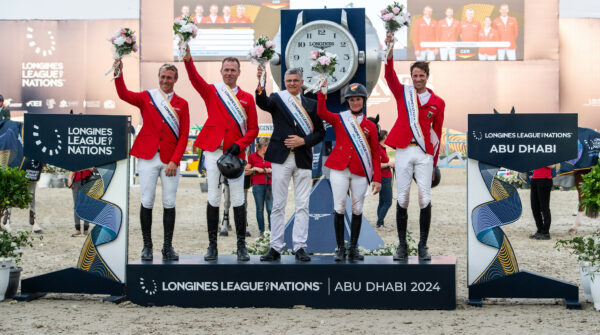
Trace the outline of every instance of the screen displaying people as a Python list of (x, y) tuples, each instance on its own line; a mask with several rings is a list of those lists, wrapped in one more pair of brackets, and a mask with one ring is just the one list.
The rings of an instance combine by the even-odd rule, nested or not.
[(409, 0), (407, 8), (409, 12), (413, 13), (409, 37), (409, 49), (407, 55), (408, 59), (431, 61), (436, 60), (448, 61), (463, 60), (485, 60), (511, 61), (523, 59), (523, 1), (490, 0), (479, 3), (474, 3), (461, 0), (431, 0), (427, 2)]
[[(277, 4), (256, 0), (245, 0), (241, 2), (226, 0), (173, 0), (173, 15), (174, 21), (188, 16), (198, 28), (197, 36), (191, 39), (190, 43), (191, 53), (194, 60), (221, 60), (227, 57), (245, 57), (255, 41), (260, 35), (275, 36), (279, 27), (280, 14), (279, 10), (288, 8), (289, 4)], [(178, 40), (174, 35), (173, 44), (173, 54), (176, 58), (179, 52), (177, 48)]]

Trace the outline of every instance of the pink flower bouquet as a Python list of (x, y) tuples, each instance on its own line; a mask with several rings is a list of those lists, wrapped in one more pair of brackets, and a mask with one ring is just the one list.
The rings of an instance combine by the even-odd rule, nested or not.
[(190, 16), (184, 16), (183, 18), (175, 20), (173, 26), (174, 35), (179, 39), (179, 49), (178, 60), (182, 60), (185, 54), (186, 49), (188, 44), (191, 39), (197, 37), (198, 28), (194, 23)]
[[(126, 55), (130, 54), (138, 51), (137, 39), (134, 31), (128, 28), (123, 28), (117, 31), (116, 31), (114, 36), (109, 39), (113, 52), (113, 59), (119, 59)], [(104, 76), (116, 71), (117, 75), (112, 79), (118, 78), (121, 74), (119, 68), (119, 60)]]
[[(405, 26), (409, 27), (411, 20), (411, 15), (406, 10), (403, 5), (399, 4), (397, 1), (392, 4), (387, 6), (385, 9), (381, 10), (381, 18), (384, 23), (386, 29), (389, 33), (393, 35), (396, 31)], [(387, 62), (387, 58), (391, 50), (396, 39), (394, 39), (391, 43), (387, 43), (384, 52), (384, 61)]]
[(316, 93), (328, 76), (332, 76), (335, 71), (335, 65), (337, 65), (337, 55), (327, 52), (321, 49), (310, 52), (311, 54), (310, 59), (312, 60), (311, 67), (312, 71), (318, 73), (320, 78), (315, 85), (310, 87), (305, 90), (305, 92), (311, 92)]
[(255, 41), (253, 48), (249, 51), (248, 58), (253, 64), (260, 66), (263, 70), (259, 85), (261, 87), (265, 87), (265, 67), (267, 63), (271, 60), (275, 53), (275, 43), (266, 36), (262, 35)]

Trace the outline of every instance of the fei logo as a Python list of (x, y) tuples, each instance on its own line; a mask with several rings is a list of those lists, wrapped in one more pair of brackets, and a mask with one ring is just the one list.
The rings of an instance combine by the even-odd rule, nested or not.
[(147, 285), (145, 279), (142, 277), (140, 277), (140, 287), (144, 292), (145, 293), (149, 295), (154, 295), (156, 294), (158, 290), (158, 286), (155, 280), (149, 280)]

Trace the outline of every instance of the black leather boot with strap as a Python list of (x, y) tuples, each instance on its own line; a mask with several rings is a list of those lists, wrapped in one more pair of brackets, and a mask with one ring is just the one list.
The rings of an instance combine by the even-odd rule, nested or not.
[(337, 246), (337, 249), (334, 256), (334, 261), (338, 262), (339, 261), (344, 261), (346, 257), (346, 252), (344, 236), (344, 214), (341, 214), (334, 212), (334, 228)]
[(396, 252), (393, 256), (393, 260), (407, 260), (408, 258), (407, 231), (407, 219), (408, 221), (407, 209), (403, 208), (396, 202), (396, 218), (397, 230), (399, 245)]
[(247, 226), (246, 217), (246, 209), (245, 205), (241, 205), (243, 206), (233, 207), (235, 227), (236, 227), (237, 247), (237, 257), (238, 261), (249, 261), (250, 257), (247, 252), (245, 240), (246, 234), (246, 224)]
[(431, 256), (428, 251), (427, 243), (431, 222), (431, 203), (426, 207), (420, 210), (420, 218), (419, 222), (420, 226), (420, 240), (418, 246), (418, 252), (419, 260), (431, 260)]
[(164, 208), (163, 217), (164, 239), (163, 246), (162, 250), (163, 260), (179, 260), (179, 255), (177, 254), (172, 246), (172, 241), (174, 232), (175, 220), (176, 211), (175, 208)]
[(143, 248), (141, 256), (141, 260), (149, 261), (153, 259), (153, 247), (151, 234), (152, 220), (152, 209), (145, 208), (142, 204), (140, 210), (140, 219), (143, 241)]
[(359, 253), (357, 246), (361, 228), (362, 222), (362, 214), (358, 215), (354, 214), (353, 213), (351, 223), (351, 229), (350, 244), (348, 254), (348, 260), (363, 260), (364, 256)]
[(207, 209), (206, 213), (207, 223), (207, 228), (209, 244), (207, 252), (203, 258), (207, 261), (214, 261), (218, 259), (217, 239), (219, 220), (219, 207), (214, 207), (207, 203)]

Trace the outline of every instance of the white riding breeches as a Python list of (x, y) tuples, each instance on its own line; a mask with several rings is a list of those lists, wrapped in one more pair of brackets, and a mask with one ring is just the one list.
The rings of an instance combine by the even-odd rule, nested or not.
[(270, 246), (280, 252), (284, 244), (285, 216), (285, 210), (287, 201), (289, 182), (293, 178), (294, 187), (294, 194), (295, 212), (292, 236), (293, 238), (293, 252), (301, 248), (306, 249), (307, 245), (309, 213), (309, 203), (310, 193), (312, 186), (312, 169), (301, 169), (296, 166), (294, 154), (291, 152), (283, 164), (272, 163), (272, 188), (273, 202), (271, 214), (271, 227)]
[(433, 168), (433, 156), (423, 152), (419, 146), (410, 144), (407, 148), (396, 148), (395, 165), (397, 193), (397, 200), (399, 205), (403, 208), (407, 208), (409, 203), (409, 197), (410, 189), (414, 175), (418, 187), (419, 205), (421, 209), (425, 208), (431, 201), (431, 188)]
[(516, 59), (516, 49), (511, 49), (499, 48), (497, 51), (498, 59), (499, 61), (503, 61), (505, 59), (505, 55), (506, 57), (509, 61), (515, 61)]
[(356, 215), (362, 214), (364, 201), (368, 188), (368, 182), (366, 177), (352, 174), (347, 167), (344, 171), (331, 169), (330, 174), (330, 181), (333, 195), (334, 209), (336, 213), (344, 215), (346, 203), (346, 196), (350, 188), (352, 207), (352, 213)]
[[(222, 149), (218, 149), (212, 152), (204, 151), (205, 158), (204, 162), (207, 173), (208, 194), (207, 199), (210, 205), (214, 207), (219, 207), (220, 205), (223, 185), (221, 182), (221, 174), (217, 166), (217, 161), (223, 154)], [(235, 179), (228, 179), (228, 183), (230, 191), (230, 199), (232, 207), (238, 207), (244, 205), (245, 201), (244, 192), (244, 174)]]
[(162, 198), (163, 208), (174, 208), (176, 203), (176, 195), (180, 173), (178, 168), (175, 176), (166, 176), (165, 172), (167, 165), (160, 160), (160, 154), (157, 152), (153, 158), (148, 160), (144, 159), (138, 159), (137, 167), (139, 172), (141, 197), (141, 202), (144, 208), (152, 209), (154, 204), (156, 189), (159, 175), (160, 176), (162, 187)]

